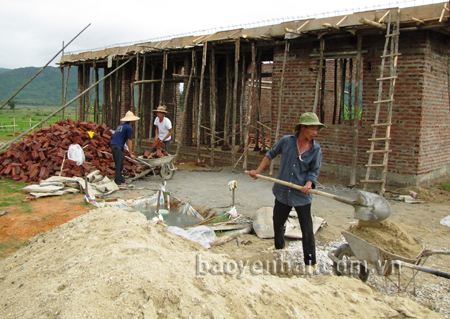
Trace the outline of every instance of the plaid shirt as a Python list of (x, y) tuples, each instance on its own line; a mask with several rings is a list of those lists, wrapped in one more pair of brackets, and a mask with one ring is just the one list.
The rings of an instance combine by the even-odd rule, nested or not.
[[(294, 134), (282, 137), (273, 148), (266, 153), (270, 160), (273, 160), (277, 155), (282, 154), (279, 172), (278, 171), (277, 179), (303, 186), (309, 181), (313, 182), (312, 187), (314, 188), (320, 172), (322, 157), (322, 152), (319, 144), (313, 140), (311, 148), (301, 156), (303, 161), (299, 160), (297, 142), (299, 132)], [(275, 183), (273, 187), (273, 193), (277, 200), (285, 204), (293, 207), (306, 205), (312, 202), (312, 194), (305, 195), (299, 190)]]

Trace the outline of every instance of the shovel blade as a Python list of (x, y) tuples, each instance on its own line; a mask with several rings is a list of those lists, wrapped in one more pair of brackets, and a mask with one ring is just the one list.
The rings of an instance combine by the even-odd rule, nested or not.
[(358, 196), (356, 200), (354, 218), (364, 221), (371, 222), (379, 222), (383, 221), (388, 218), (391, 214), (391, 210), (390, 205), (387, 200), (383, 197), (377, 194), (372, 193), (363, 191), (358, 191)]

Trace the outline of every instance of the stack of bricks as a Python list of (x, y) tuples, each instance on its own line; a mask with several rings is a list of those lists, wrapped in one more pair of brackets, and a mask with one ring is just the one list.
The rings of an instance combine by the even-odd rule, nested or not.
[[(33, 182), (44, 180), (51, 176), (84, 177), (86, 173), (99, 170), (101, 175), (114, 178), (114, 162), (110, 150), (110, 144), (113, 134), (107, 126), (91, 122), (74, 121), (70, 118), (47, 126), (25, 137), (19, 142), (11, 144), (7, 150), (0, 155), (0, 176), (10, 178), (16, 181)], [(85, 161), (80, 165), (67, 157), (67, 152), (71, 144), (79, 144), (83, 149), (85, 156)], [(144, 171), (145, 167), (125, 158), (124, 163), (124, 175), (131, 177)], [(94, 132), (93, 138), (89, 136), (88, 131)]]

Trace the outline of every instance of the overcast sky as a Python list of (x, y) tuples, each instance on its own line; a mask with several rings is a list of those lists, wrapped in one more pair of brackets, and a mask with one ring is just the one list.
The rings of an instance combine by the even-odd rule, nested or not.
[[(162, 37), (187, 35), (195, 31), (204, 31), (196, 34), (211, 33), (215, 31), (232, 29), (240, 26), (249, 27), (265, 24), (274, 24), (309, 17), (333, 16), (356, 12), (397, 6), (401, 7), (443, 2), (436, 0), (412, 0), (400, 1), (378, 0), (320, 0), (316, 1), (294, 0), (229, 0), (220, 1), (192, 0), (129, 0), (125, 1), (109, 0), (79, 0), (75, 1), (57, 0), (0, 0), (0, 68), (41, 67), (45, 65), (62, 49), (63, 43), (67, 44), (87, 25), (92, 24), (66, 48), (65, 52), (83, 51), (121, 44), (138, 42)], [(53, 66), (60, 60), (60, 55), (49, 65)]]

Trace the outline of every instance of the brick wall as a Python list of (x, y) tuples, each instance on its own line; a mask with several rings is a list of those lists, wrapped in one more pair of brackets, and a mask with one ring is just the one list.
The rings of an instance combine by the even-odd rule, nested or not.
[[(401, 35), (399, 51), (402, 54), (398, 62), (398, 78), (395, 89), (389, 161), (388, 180), (400, 184), (422, 184), (430, 181), (430, 177), (445, 176), (450, 164), (448, 78), (447, 72), (448, 54), (448, 39), (439, 33), (425, 32), (406, 33)], [(309, 53), (318, 52), (319, 41), (297, 45), (293, 43), (287, 60), (280, 132), (280, 137), (292, 133), (294, 126), (303, 112), (311, 111), (313, 107), (316, 78), (318, 70), (317, 58), (311, 58)], [(380, 75), (381, 56), (385, 37), (381, 36), (363, 37), (363, 50), (368, 52), (363, 55), (363, 82), (362, 119), (360, 123), (358, 146), (358, 180), (363, 178), (368, 157), (366, 152), (370, 147), (369, 139), (372, 134), (372, 127), (376, 106), (373, 102), (378, 98), (378, 83), (377, 79)], [(344, 175), (348, 175), (352, 158), (353, 136), (353, 127), (345, 123), (332, 125), (328, 124), (328, 128), (322, 130), (316, 138), (323, 150), (324, 158), (324, 169)], [(273, 116), (273, 126), (275, 130), (278, 113), (279, 93), (283, 55), (283, 48), (275, 50), (274, 63), (274, 82), (272, 96)], [(348, 49), (355, 50), (356, 46), (353, 39), (326, 42), (326, 51), (344, 51)], [(330, 123), (329, 107), (325, 98), (325, 122)], [(334, 78), (334, 64), (330, 64), (328, 78)], [(379, 122), (385, 122), (386, 112), (381, 112)], [(385, 87), (382, 99), (387, 99), (388, 87)], [(382, 158), (374, 156), (373, 163), (380, 163)], [(327, 80), (325, 89), (333, 89)], [(380, 136), (385, 134), (379, 127)], [(377, 150), (385, 145), (376, 146)]]

